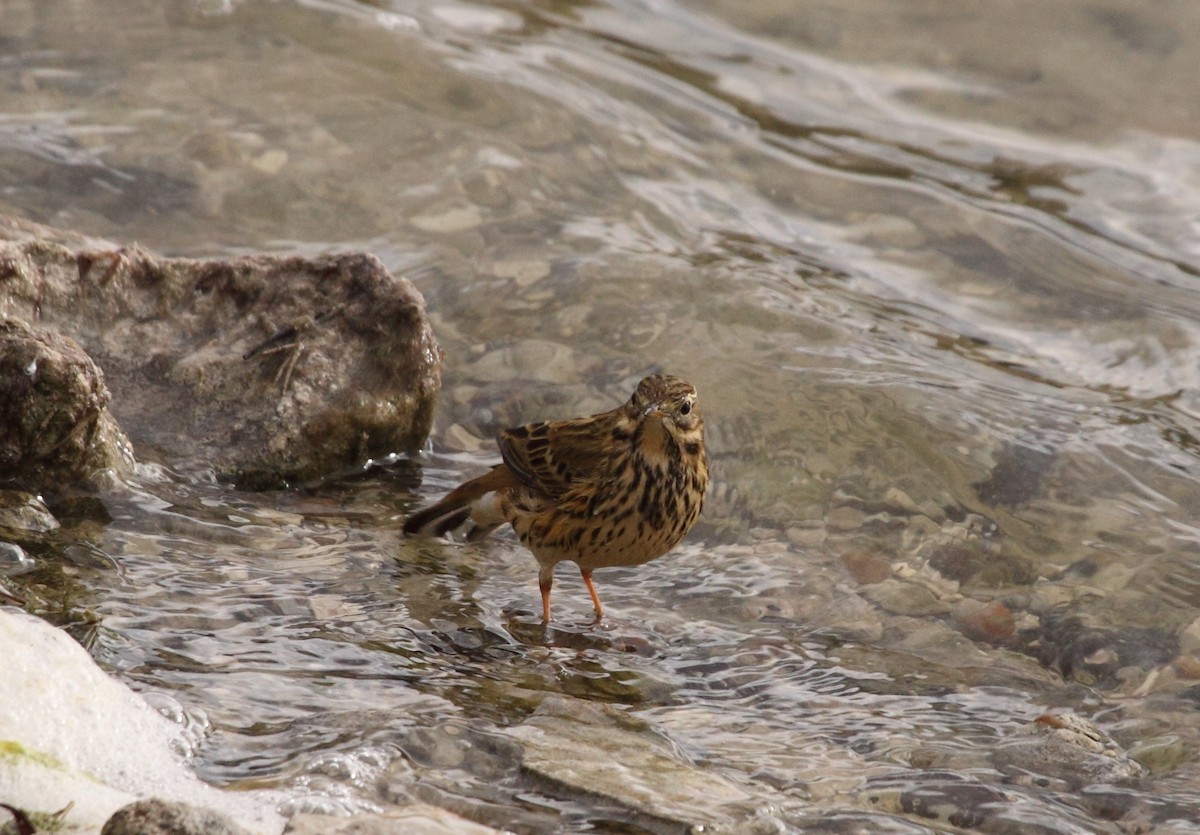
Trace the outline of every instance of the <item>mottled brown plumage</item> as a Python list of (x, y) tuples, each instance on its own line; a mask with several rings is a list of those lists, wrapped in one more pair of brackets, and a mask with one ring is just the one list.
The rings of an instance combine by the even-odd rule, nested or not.
[(479, 538), (508, 522), (537, 559), (544, 620), (550, 620), (550, 593), (555, 565), (565, 560), (577, 563), (599, 618), (604, 613), (591, 576), (596, 567), (641, 565), (666, 553), (682, 539), (700, 514), (708, 479), (702, 417), (693, 386), (679, 378), (656, 374), (642, 380), (628, 402), (611, 411), (584, 418), (528, 424), (500, 432), (497, 438), (502, 461), (487, 473), (461, 485), (437, 503), (412, 515), (403, 526), (406, 533), (441, 535), (470, 522), (469, 539)]

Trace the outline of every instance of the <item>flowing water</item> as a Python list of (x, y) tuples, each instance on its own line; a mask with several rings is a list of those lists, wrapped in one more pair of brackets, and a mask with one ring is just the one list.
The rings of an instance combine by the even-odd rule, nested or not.
[[(244, 494), (164, 467), (146, 469), (130, 490), (57, 510), (69, 533), (52, 575), (98, 617), (93, 654), (188, 725), (197, 772), (218, 785), (282, 789), (292, 810), (382, 810), (416, 797), (513, 831), (644, 831), (622, 804), (535, 779), (519, 768), (510, 735), (549, 693), (615, 706), (670, 742), (676, 755), (742, 787), (779, 831), (1190, 831), (1200, 817), (1200, 487), (1200, 94), (1200, 6), (1180, 0), (1033, 2), (757, 0), (498, 0), (490, 4), (432, 0), (0, 0), (0, 211), (177, 255), (369, 249), (423, 291), (447, 359), (438, 420), (429, 449), (317, 489)], [(558, 575), (555, 628), (540, 627), (534, 560), (508, 535), (478, 545), (403, 540), (403, 516), (496, 459), (490, 436), (501, 426), (609, 409), (655, 368), (691, 379), (705, 404), (715, 481), (702, 521), (681, 548), (644, 568), (597, 572), (609, 619), (594, 627), (582, 583), (564, 568)], [(1150, 771), (1127, 784), (1005, 754), (1040, 714), (1068, 710), (1090, 718)], [(945, 821), (913, 799), (922, 794), (978, 815)], [(138, 418), (114, 409), (137, 443)]]

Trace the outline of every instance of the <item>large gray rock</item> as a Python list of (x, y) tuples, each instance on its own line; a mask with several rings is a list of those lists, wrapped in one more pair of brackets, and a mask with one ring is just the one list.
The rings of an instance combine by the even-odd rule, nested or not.
[(284, 822), (274, 810), (281, 797), (265, 792), (225, 792), (202, 783), (176, 752), (183, 747), (182, 731), (126, 686), (105, 674), (79, 644), (62, 631), (32, 616), (0, 606), (0, 780), (0, 798), (35, 818), (60, 817), (62, 831), (97, 833), (116, 811), (148, 795), (217, 811), (256, 835), (278, 835)]
[[(428, 433), (440, 384), (441, 354), (425, 314), (423, 298), (408, 280), (392, 276), (376, 257), (361, 253), (331, 254), (310, 258), (263, 255), (209, 260), (162, 258), (141, 248), (109, 245), (7, 218), (0, 218), (0, 277), (0, 317), (36, 324), (36, 332), (70, 335), (104, 371), (80, 414), (103, 413), (103, 381), (113, 393), (109, 407), (139, 449), (153, 449), (175, 467), (215, 471), (219, 476), (252, 487), (315, 479), (373, 458), (419, 445)], [(22, 448), (6, 452), (10, 460), (29, 454)]]

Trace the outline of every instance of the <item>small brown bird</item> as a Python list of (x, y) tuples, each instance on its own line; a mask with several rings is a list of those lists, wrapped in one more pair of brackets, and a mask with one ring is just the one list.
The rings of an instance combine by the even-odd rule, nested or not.
[(412, 515), (403, 526), (406, 533), (442, 535), (471, 521), (468, 539), (479, 539), (507, 522), (538, 560), (544, 621), (550, 621), (550, 599), (555, 565), (565, 560), (577, 563), (599, 619), (604, 611), (591, 577), (594, 568), (639, 565), (665, 554), (681, 540), (698, 518), (709, 479), (702, 418), (695, 387), (680, 378), (656, 374), (642, 380), (628, 402), (608, 412), (584, 418), (536, 423), (501, 431), (497, 439), (502, 462), (485, 474), (462, 484), (439, 502)]

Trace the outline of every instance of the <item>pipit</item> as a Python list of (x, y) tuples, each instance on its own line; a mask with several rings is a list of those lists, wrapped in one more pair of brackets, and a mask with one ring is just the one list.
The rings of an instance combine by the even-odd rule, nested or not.
[(610, 411), (579, 419), (533, 423), (499, 432), (497, 439), (502, 462), (485, 474), (460, 485), (439, 502), (412, 515), (404, 525), (405, 533), (443, 535), (470, 522), (467, 539), (480, 539), (507, 522), (537, 559), (544, 620), (550, 622), (550, 599), (555, 565), (566, 560), (577, 563), (599, 619), (604, 611), (591, 576), (595, 568), (640, 565), (665, 554), (678, 543), (698, 519), (709, 479), (702, 416), (693, 385), (666, 374), (643, 378), (627, 403)]

